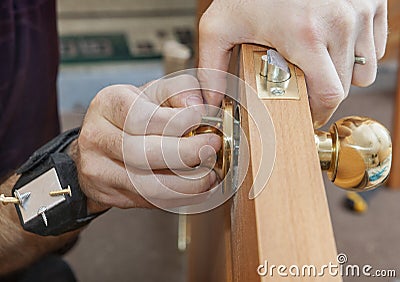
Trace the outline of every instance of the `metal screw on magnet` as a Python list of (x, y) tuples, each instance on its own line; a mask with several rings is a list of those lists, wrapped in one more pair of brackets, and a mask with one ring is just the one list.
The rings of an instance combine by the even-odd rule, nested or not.
[(25, 208), (25, 206), (29, 198), (30, 198), (31, 192), (26, 192), (22, 194), (20, 194), (18, 190), (15, 190), (14, 195), (19, 201), (19, 205), (20, 204), (22, 208)]
[(5, 205), (12, 203), (13, 204), (19, 204), (20, 202), (18, 198), (6, 196), (3, 194), (1, 194), (0, 197), (0, 201)]
[(48, 226), (48, 223), (47, 218), (45, 214), (45, 213), (47, 210), (48, 209), (44, 206), (43, 206), (39, 208), (37, 214), (42, 216), (42, 218), (46, 227)]
[(70, 186), (68, 185), (66, 189), (65, 189), (54, 191), (49, 192), (49, 195), (52, 196), (56, 196), (69, 195), (70, 197), (72, 196), (72, 192)]
[(1, 201), (4, 205), (11, 204), (18, 204), (25, 208), (25, 205), (31, 194), (31, 192), (27, 192), (22, 194), (20, 194), (17, 189), (14, 193), (14, 196), (16, 197), (12, 197), (6, 196), (3, 194), (0, 195), (0, 203)]

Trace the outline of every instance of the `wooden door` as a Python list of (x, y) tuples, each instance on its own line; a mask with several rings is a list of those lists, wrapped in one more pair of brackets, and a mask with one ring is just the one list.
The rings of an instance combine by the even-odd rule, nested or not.
[[(256, 269), (267, 260), (269, 265), (301, 266), (314, 264), (318, 269), (323, 265), (336, 262), (337, 252), (315, 142), (304, 76), (300, 69), (295, 68), (295, 73), (298, 83), (299, 100), (272, 100), (262, 99), (262, 103), (268, 108), (275, 127), (276, 145), (276, 160), (272, 174), (263, 192), (252, 201), (248, 196), (255, 174), (251, 165), (244, 182), (234, 197), (222, 206), (206, 213), (189, 216), (190, 242), (188, 250), (189, 264), (189, 281), (292, 281), (293, 278), (279, 276), (277, 273), (260, 276)], [(237, 60), (240, 77), (248, 83), (252, 88), (256, 90), (255, 52), (265, 52), (266, 48), (253, 45), (243, 44)], [(247, 135), (250, 147), (250, 164), (254, 164), (259, 158), (258, 150), (260, 145), (257, 141), (254, 126), (243, 111), (241, 124)], [(298, 277), (303, 281), (342, 281), (339, 276), (331, 276), (326, 272), (323, 277)], [(242, 93), (244, 100), (247, 93)]]

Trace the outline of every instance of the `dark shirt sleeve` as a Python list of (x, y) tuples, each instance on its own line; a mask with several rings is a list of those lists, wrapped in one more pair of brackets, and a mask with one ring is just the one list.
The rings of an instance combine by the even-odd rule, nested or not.
[(31, 153), (59, 133), (59, 125), (57, 108), (56, 83), (59, 57), (58, 50), (58, 44), (55, 0), (1, 0), (0, 5), (0, 179), (7, 173), (15, 169), (29, 157)]

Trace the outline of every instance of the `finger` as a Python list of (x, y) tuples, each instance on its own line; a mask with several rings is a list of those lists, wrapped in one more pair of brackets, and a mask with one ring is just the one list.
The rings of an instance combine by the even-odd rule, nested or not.
[(324, 46), (320, 46), (320, 47), (308, 54), (304, 54), (304, 49), (301, 55), (297, 56), (298, 60), (294, 59), (295, 63), (302, 69), (305, 75), (314, 125), (317, 128), (325, 124), (329, 119), (344, 97), (344, 89), (328, 52)]
[(354, 54), (355, 38), (351, 36), (343, 36), (343, 37), (335, 39), (332, 43), (328, 44), (328, 51), (333, 64), (334, 64), (336, 72), (341, 82), (344, 93), (344, 99), (348, 95), (352, 81), (353, 76), (354, 60)]
[[(158, 188), (152, 189), (143, 185), (146, 191), (146, 196), (155, 199), (162, 189), (166, 189), (183, 194), (196, 194), (208, 191), (217, 181), (217, 176), (214, 170), (203, 167), (192, 168), (190, 171), (176, 171), (172, 172), (169, 170), (159, 170), (152, 173), (144, 172), (142, 175), (139, 171), (135, 170), (135, 175), (141, 175), (143, 183), (146, 183), (155, 181), (160, 182), (154, 186)], [(172, 198), (180, 198), (179, 194), (175, 194)], [(168, 198), (165, 194), (163, 197)]]
[(380, 1), (383, 3), (377, 8), (375, 16), (373, 22), (374, 27), (373, 28), (374, 37), (374, 41), (376, 52), (376, 56), (379, 61), (383, 56), (384, 56), (386, 47), (388, 30), (387, 7), (387, 1)]
[(125, 132), (131, 135), (150, 135), (181, 136), (185, 134), (189, 130), (197, 126), (201, 121), (202, 116), (200, 112), (193, 109), (192, 107), (188, 108), (180, 108), (160, 107), (148, 101), (138, 99), (131, 107), (127, 116), (124, 128)]
[(220, 107), (226, 92), (227, 82), (227, 76), (225, 72), (218, 71), (214, 69), (206, 68), (198, 69), (198, 77), (201, 85), (202, 91), (202, 95), (206, 104), (214, 106), (210, 108), (207, 108), (207, 114), (212, 116), (216, 114), (216, 108)]
[(365, 87), (370, 85), (375, 81), (377, 70), (377, 62), (373, 31), (374, 31), (373, 23), (373, 19), (369, 19), (367, 24), (363, 24), (364, 28), (359, 34), (355, 47), (355, 55), (358, 56), (365, 57), (366, 61), (365, 65), (355, 63), (354, 66), (352, 83), (357, 86)]
[(124, 158), (126, 163), (140, 169), (187, 169), (200, 164), (201, 162), (210, 158), (215, 158), (221, 146), (221, 138), (215, 134), (202, 134), (191, 137), (177, 138), (173, 137), (149, 136), (130, 136), (126, 135), (124, 138)]
[[(228, 69), (231, 53), (231, 49), (234, 47), (234, 43), (227, 38), (223, 39), (229, 31), (225, 30), (220, 30), (221, 28), (220, 22), (219, 22), (214, 19), (220, 18), (209, 14), (212, 9), (209, 9), (202, 17), (199, 24), (199, 66), (198, 77), (203, 90), (202, 92), (205, 102), (208, 104), (218, 107), (220, 106), (226, 89), (226, 72)], [(220, 72), (214, 71), (212, 70), (220, 70)]]
[[(174, 174), (170, 171), (166, 170), (152, 172), (135, 169), (128, 169), (131, 180), (139, 194), (156, 206), (163, 208), (167, 208), (192, 205), (201, 203), (209, 199), (215, 192), (215, 190), (209, 190), (217, 184), (217, 178), (215, 173), (213, 170), (205, 172), (206, 168), (198, 168), (198, 170), (193, 170), (191, 177), (182, 177)], [(202, 177), (195, 177), (198, 173)]]
[(231, 27), (221, 27), (221, 17), (217, 15), (212, 7), (216, 3), (212, 3), (209, 9), (202, 16), (199, 23), (199, 68), (209, 68), (221, 70), (226, 72), (228, 69), (231, 51), (234, 46), (234, 43), (227, 39), (230, 37), (228, 35)]
[(86, 196), (96, 202), (106, 206), (123, 208), (130, 207), (137, 207), (150, 206), (147, 202), (139, 196), (134, 187), (123, 164), (123, 163), (108, 158), (100, 157), (92, 152), (90, 153), (85, 153), (84, 158), (81, 158), (77, 165), (78, 173), (81, 187)]
[(111, 125), (111, 124), (104, 120), (101, 126), (102, 130), (90, 133), (85, 132), (85, 136), (90, 136), (107, 156), (115, 160), (124, 161), (128, 165), (142, 169), (186, 169), (200, 164), (202, 160), (207, 160), (215, 156), (216, 152), (218, 152), (221, 146), (221, 138), (215, 134), (202, 134), (191, 137), (179, 138), (163, 136), (133, 136), (126, 134), (122, 135), (122, 132)]
[(137, 93), (141, 91), (132, 85), (115, 85), (101, 90), (92, 103), (100, 105), (92, 108), (96, 108), (104, 118), (111, 122), (116, 127), (132, 135), (157, 134), (162, 134), (172, 136), (180, 136), (190, 128), (200, 123), (201, 119), (201, 114), (195, 110), (187, 108), (183, 109), (165, 107), (161, 107), (144, 98), (144, 96)]
[[(127, 171), (122, 163), (106, 158), (100, 158), (96, 156), (91, 157), (97, 161), (95, 166), (92, 162), (82, 163), (78, 168), (80, 180), (85, 179), (82, 183), (82, 187), (86, 196), (98, 203), (105, 206), (123, 208), (152, 207), (154, 203), (158, 203), (162, 202), (165, 207), (175, 207), (200, 203), (207, 199), (211, 193), (204, 193), (216, 184), (217, 178), (215, 172), (211, 171), (206, 171), (206, 168), (201, 168), (192, 172), (190, 177), (183, 178), (167, 171), (158, 172), (155, 174), (152, 172), (135, 169)], [(195, 195), (202, 192), (203, 194)]]
[(143, 102), (144, 99), (140, 97), (140, 90), (134, 86), (128, 85), (113, 85), (104, 88), (98, 93), (92, 101), (88, 110), (88, 113), (95, 111), (99, 115), (110, 121), (112, 123), (117, 127), (121, 129), (124, 127), (125, 120), (129, 112), (130, 108), (135, 101)]
[(194, 76), (187, 74), (165, 79), (161, 79), (148, 86), (142, 89), (155, 103), (164, 106), (178, 108), (186, 107), (190, 107), (201, 112), (204, 112), (203, 98), (200, 89), (200, 85), (198, 80)]

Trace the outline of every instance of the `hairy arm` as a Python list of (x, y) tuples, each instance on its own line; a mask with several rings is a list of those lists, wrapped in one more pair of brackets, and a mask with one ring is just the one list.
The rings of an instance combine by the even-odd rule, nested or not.
[[(57, 237), (51, 236), (46, 236), (46, 237), (27, 232), (22, 228), (15, 208), (13, 204), (6, 205), (0, 204), (0, 275), (7, 274), (22, 268), (36, 261), (41, 257), (48, 253), (56, 250), (62, 247), (73, 239), (80, 232), (78, 231), (70, 232)], [(11, 191), (19, 176), (14, 174), (2, 184), (0, 186), (0, 194), (11, 195)]]
[[(71, 143), (67, 152), (76, 163), (81, 190), (87, 197), (88, 214), (98, 213), (111, 207), (126, 208), (155, 207), (138, 193), (137, 183), (141, 191), (153, 199), (170, 207), (186, 206), (204, 200), (204, 194), (197, 194), (210, 190), (217, 181), (215, 173), (204, 173), (210, 170), (205, 167), (188, 171), (187, 166), (195, 167), (201, 163), (200, 151), (205, 146), (214, 148), (202, 154), (203, 159), (215, 158), (221, 146), (221, 138), (214, 134), (206, 134), (182, 138), (182, 133), (201, 122), (201, 113), (193, 109), (194, 105), (203, 108), (202, 98), (197, 79), (189, 75), (183, 75), (159, 81), (156, 87), (149, 88), (144, 92), (131, 85), (116, 85), (108, 87), (99, 92), (93, 100), (88, 110), (78, 139)], [(50, 236), (44, 237), (23, 231), (14, 205), (0, 205), (0, 275), (20, 269), (36, 261), (46, 254), (61, 248), (78, 234), (79, 230), (54, 237)], [(124, 133), (123, 129), (126, 119), (128, 122), (125, 141), (127, 150), (126, 154), (130, 172), (136, 176), (134, 185), (129, 177), (124, 161), (122, 144)], [(11, 195), (11, 191), (18, 178), (15, 174), (0, 186), (0, 194)], [(174, 169), (184, 169), (186, 178), (167, 171), (170, 167)], [(170, 151), (167, 158), (163, 151), (166, 143)], [(166, 137), (162, 136), (165, 128), (171, 128)], [(153, 135), (142, 143), (146, 134)], [(171, 190), (179, 193), (184, 196), (177, 197)], [(135, 109), (130, 113), (131, 105)], [(189, 104), (192, 108), (184, 109)], [(149, 128), (152, 133), (145, 133)], [(177, 159), (177, 155), (183, 158)]]
[[(49, 253), (60, 249), (74, 239), (82, 229), (66, 233), (60, 236), (42, 236), (31, 233), (24, 230), (21, 225), (14, 204), (5, 205), (0, 204), (0, 276), (17, 270), (25, 267), (36, 261), (41, 257)], [(0, 194), (10, 195), (13, 187), (19, 178), (15, 173), (0, 186)], [(88, 197), (87, 202), (88, 213), (96, 213), (104, 210), (107, 208)], [(78, 147), (77, 140), (71, 143), (67, 151), (70, 157), (77, 163), (79, 158)]]

